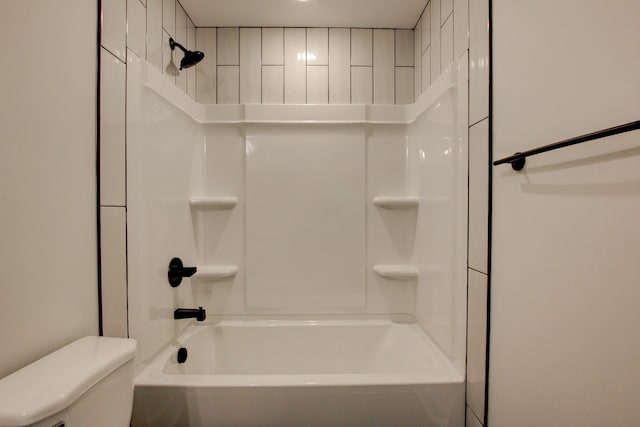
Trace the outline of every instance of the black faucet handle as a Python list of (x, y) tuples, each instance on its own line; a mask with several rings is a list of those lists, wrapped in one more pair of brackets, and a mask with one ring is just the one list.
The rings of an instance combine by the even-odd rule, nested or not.
[(169, 262), (168, 277), (168, 281), (172, 287), (176, 287), (180, 285), (183, 277), (190, 277), (194, 275), (197, 271), (197, 267), (184, 267), (182, 260), (179, 258), (174, 258)]

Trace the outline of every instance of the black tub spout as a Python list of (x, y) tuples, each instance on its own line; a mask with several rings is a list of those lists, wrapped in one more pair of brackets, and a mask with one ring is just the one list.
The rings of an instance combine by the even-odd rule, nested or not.
[(204, 321), (206, 318), (206, 310), (200, 307), (196, 309), (189, 309), (179, 308), (174, 311), (174, 319), (183, 319), (194, 318), (198, 321)]

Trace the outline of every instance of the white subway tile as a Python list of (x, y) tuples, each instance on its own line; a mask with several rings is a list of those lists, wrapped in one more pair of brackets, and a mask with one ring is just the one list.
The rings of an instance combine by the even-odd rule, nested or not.
[(373, 67), (355, 67), (351, 67), (351, 104), (373, 104)]
[(284, 35), (283, 28), (262, 28), (262, 65), (284, 65)]
[(488, 116), (489, 80), (489, 63), (488, 0), (474, 0), (469, 3), (469, 28), (470, 32), (469, 43), (469, 67), (470, 71), (469, 78), (469, 117), (470, 123), (474, 123)]
[(239, 104), (239, 66), (218, 66), (217, 75), (217, 104)]
[(103, 330), (103, 336), (128, 338), (127, 305), (127, 279), (126, 238), (126, 207), (100, 207), (101, 262), (101, 299)]
[(196, 101), (205, 104), (216, 104), (216, 91), (217, 68), (216, 59), (216, 42), (217, 36), (215, 28), (196, 28), (196, 49), (203, 52), (205, 55), (204, 59), (195, 67), (196, 79)]
[(468, 320), (467, 353), (467, 403), (474, 413), (482, 419), (484, 413), (485, 397), (486, 360), (487, 296), (487, 275), (468, 269)]
[[(170, 49), (169, 40), (170, 36), (167, 32), (163, 30), (163, 41), (162, 45), (163, 53), (162, 71), (165, 79), (175, 84), (176, 80), (176, 76), (178, 73), (178, 69), (175, 61), (181, 52), (178, 48), (175, 52)], [(177, 60), (179, 65), (179, 58), (178, 60)]]
[(100, 205), (124, 206), (126, 204), (125, 157), (125, 105), (126, 65), (103, 48), (101, 52), (100, 108)]
[(239, 28), (218, 28), (217, 41), (217, 65), (239, 65)]
[(176, 16), (176, 0), (163, 0), (163, 28), (171, 37), (175, 37), (176, 24), (175, 20)]
[(422, 34), (422, 52), (424, 53), (430, 45), (431, 41), (431, 14), (432, 4), (433, 3), (429, 2), (426, 7), (423, 14), (421, 21), (422, 25), (421, 24)]
[[(177, 3), (176, 10), (176, 30), (175, 41), (186, 47), (187, 39), (187, 17), (185, 12), (181, 5)], [(178, 69), (178, 73), (176, 77), (176, 84), (179, 89), (186, 93), (187, 91), (187, 69), (180, 70), (180, 62), (184, 56), (182, 52), (179, 48), (176, 48), (174, 52), (174, 58), (175, 64)]]
[(373, 66), (373, 33), (371, 29), (351, 29), (351, 66)]
[(329, 89), (328, 86), (329, 82), (328, 75), (328, 66), (307, 66), (307, 104), (328, 104)]
[(328, 51), (329, 47), (328, 36), (328, 28), (307, 28), (307, 65), (328, 65), (329, 61)]
[(101, 4), (102, 8), (102, 18), (101, 41), (102, 46), (108, 50), (122, 61), (126, 62), (126, 29), (127, 9), (126, 0), (103, 0)]
[(306, 30), (303, 28), (286, 28), (284, 32), (284, 62), (284, 73), (285, 91), (284, 100), (285, 104), (306, 104)]
[(395, 66), (414, 66), (414, 30), (396, 30), (395, 34), (396, 38), (396, 51)]
[(395, 43), (395, 34), (394, 30), (380, 29), (375, 29), (373, 33), (373, 44), (374, 48), (373, 59), (373, 104), (395, 104), (395, 67), (394, 63), (395, 51), (394, 47)]
[(262, 104), (284, 104), (284, 66), (262, 66)]
[[(187, 93), (192, 99), (196, 100), (196, 67), (191, 67), (186, 71), (187, 77)], [(196, 29), (192, 21), (187, 17), (187, 49), (192, 51), (196, 50)]]
[(403, 105), (412, 103), (414, 100), (414, 67), (396, 67), (395, 74), (395, 82), (396, 104)]
[(261, 55), (262, 48), (261, 43), (261, 28), (240, 28), (240, 103), (260, 103), (262, 95), (261, 82), (262, 78)]
[(414, 31), (414, 98), (416, 101), (422, 92), (422, 50), (421, 41), (422, 35), (421, 20), (420, 20)]
[(422, 65), (421, 64), (422, 74), (422, 86), (421, 90), (423, 94), (430, 85), (431, 79), (431, 47), (429, 47), (422, 55), (421, 61)]
[(487, 272), (488, 252), (488, 197), (489, 153), (488, 130), (488, 118), (470, 127), (469, 134), (469, 267), (482, 272)]
[(442, 26), (445, 22), (450, 16), (454, 9), (454, 0), (441, 0), (440, 10), (440, 18), (441, 24)]
[(329, 30), (329, 103), (334, 104), (350, 104), (351, 88), (350, 45), (350, 29), (346, 28), (333, 28)]
[(146, 7), (139, 1), (127, 0), (127, 47), (139, 57), (145, 60), (146, 56), (146, 33), (147, 29), (146, 20)]
[(447, 67), (453, 63), (454, 57), (454, 51), (453, 53), (454, 46), (453, 15), (444, 24), (441, 29), (441, 68), (443, 72)]
[(431, 83), (441, 74), (441, 42), (440, 7), (440, 0), (430, 0), (431, 10), (431, 41), (430, 45), (431, 55)]
[(468, 48), (468, 44), (469, 6), (469, 0), (454, 0), (454, 58), (459, 58)]
[(160, 72), (162, 71), (162, 42), (163, 38), (162, 21), (162, 0), (147, 0), (147, 31), (146, 35), (147, 53), (147, 61)]

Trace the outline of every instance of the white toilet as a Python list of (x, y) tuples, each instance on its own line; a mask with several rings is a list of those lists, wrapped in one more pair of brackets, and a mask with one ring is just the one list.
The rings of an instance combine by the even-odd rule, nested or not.
[(5, 427), (29, 426), (46, 427), (129, 427), (133, 402), (134, 374), (133, 358), (136, 350), (136, 341), (131, 339), (99, 337), (84, 337), (44, 357), (16, 372), (0, 380), (0, 426)]

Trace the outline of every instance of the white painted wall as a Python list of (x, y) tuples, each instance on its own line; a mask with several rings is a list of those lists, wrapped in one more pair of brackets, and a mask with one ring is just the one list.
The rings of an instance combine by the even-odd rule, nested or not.
[[(637, 329), (640, 324), (640, 263), (640, 131), (532, 157), (523, 173), (514, 173), (509, 166), (493, 167), (493, 213), (491, 301), (491, 321), (488, 424), (492, 426), (640, 426), (640, 413), (637, 408), (640, 391), (640, 342)], [(640, 2), (620, 0), (605, 2), (590, 0), (520, 2), (493, 0), (494, 67), (494, 159), (565, 138), (640, 119)]]
[(0, 37), (7, 49), (2, 67), (0, 114), (0, 237), (0, 340), (3, 346), (0, 361), (0, 378), (79, 337), (98, 334), (96, 196), (96, 36), (97, 14), (96, 3), (79, 0), (65, 0), (56, 2), (5, 0), (0, 3)]

